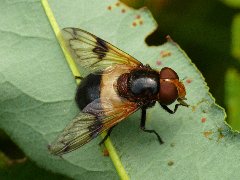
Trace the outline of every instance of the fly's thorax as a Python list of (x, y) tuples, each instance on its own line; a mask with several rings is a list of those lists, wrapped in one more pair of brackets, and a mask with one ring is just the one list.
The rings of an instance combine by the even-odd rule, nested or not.
[(144, 68), (140, 69), (137, 69), (131, 72), (130, 75), (128, 82), (130, 92), (135, 96), (141, 98), (147, 99), (151, 99), (155, 97), (158, 93), (159, 89), (159, 76), (158, 72), (148, 68)]
[(117, 83), (117, 88), (119, 95), (126, 98), (131, 101), (138, 102), (144, 102), (149, 101), (156, 100), (157, 95), (159, 90), (159, 85), (160, 81), (159, 80), (159, 76), (158, 72), (151, 69), (151, 68), (145, 67), (147, 68), (137, 68), (132, 70), (131, 72), (123, 74), (118, 78)]

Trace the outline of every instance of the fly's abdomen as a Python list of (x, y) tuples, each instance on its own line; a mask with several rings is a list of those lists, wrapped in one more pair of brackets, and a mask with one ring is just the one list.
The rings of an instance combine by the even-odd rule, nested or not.
[(97, 74), (90, 74), (82, 80), (81, 81), (76, 93), (75, 100), (78, 106), (81, 110), (85, 107), (90, 103), (96, 99), (100, 98), (100, 89), (101, 79), (101, 75)]

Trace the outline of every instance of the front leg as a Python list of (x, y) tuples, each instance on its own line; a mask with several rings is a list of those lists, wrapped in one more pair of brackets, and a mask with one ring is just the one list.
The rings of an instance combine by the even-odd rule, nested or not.
[(168, 113), (173, 114), (176, 112), (179, 106), (184, 106), (188, 107), (188, 105), (180, 104), (176, 104), (174, 108), (174, 110), (169, 109), (167, 105), (160, 104), (162, 108), (168, 112)]
[(113, 126), (108, 130), (106, 135), (104, 137), (99, 144), (100, 147), (107, 139), (110, 135), (113, 129), (113, 128), (117, 125)]
[(78, 79), (81, 80), (84, 78), (80, 76), (75, 76), (75, 79), (78, 80)]
[(159, 143), (162, 144), (164, 143), (159, 134), (154, 130), (149, 130), (145, 129), (146, 115), (146, 108), (142, 108), (142, 112), (141, 121), (140, 127), (144, 132), (153, 133), (157, 136)]

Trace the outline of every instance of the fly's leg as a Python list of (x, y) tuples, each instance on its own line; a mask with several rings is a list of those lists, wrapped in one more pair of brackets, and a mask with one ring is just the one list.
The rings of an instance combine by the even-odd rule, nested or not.
[(115, 126), (114, 126), (110, 128), (105, 136), (101, 141), (99, 144), (100, 147), (106, 140), (110, 135), (112, 131)]
[(142, 110), (141, 122), (140, 127), (144, 132), (153, 133), (157, 136), (159, 143), (162, 144), (164, 143), (159, 134), (154, 130), (149, 130), (145, 128), (146, 116), (146, 110), (144, 107)]
[(176, 104), (174, 108), (174, 110), (169, 109), (168, 106), (160, 104), (162, 108), (168, 112), (168, 113), (173, 114), (176, 112), (179, 106), (184, 106), (181, 104)]
[(75, 76), (75, 80), (76, 79), (82, 80), (84, 78), (80, 76)]

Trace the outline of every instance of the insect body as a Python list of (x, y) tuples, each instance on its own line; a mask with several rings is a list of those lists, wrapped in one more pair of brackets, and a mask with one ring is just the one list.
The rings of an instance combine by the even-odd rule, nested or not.
[[(188, 106), (184, 101), (186, 93), (184, 85), (179, 80), (177, 73), (169, 67), (162, 68), (160, 72), (152, 69), (149, 65), (144, 65), (129, 55), (118, 49), (109, 43), (83, 30), (75, 28), (64, 28), (62, 33), (70, 52), (76, 63), (88, 69), (90, 73), (82, 79), (77, 91), (75, 99), (78, 106), (81, 111), (69, 124), (55, 141), (55, 142), (48, 147), (51, 153), (59, 155), (75, 150), (88, 142), (106, 130), (108, 130), (107, 136), (100, 142), (103, 143), (110, 134), (115, 125), (139, 109), (141, 109), (142, 113), (140, 126), (143, 131), (155, 134), (162, 145), (163, 141), (155, 130), (149, 130), (145, 128), (146, 114), (146, 109), (151, 108), (157, 101), (168, 113), (175, 113), (179, 105)], [(175, 105), (174, 110), (169, 109), (167, 105), (171, 104), (177, 100), (179, 103)]]

